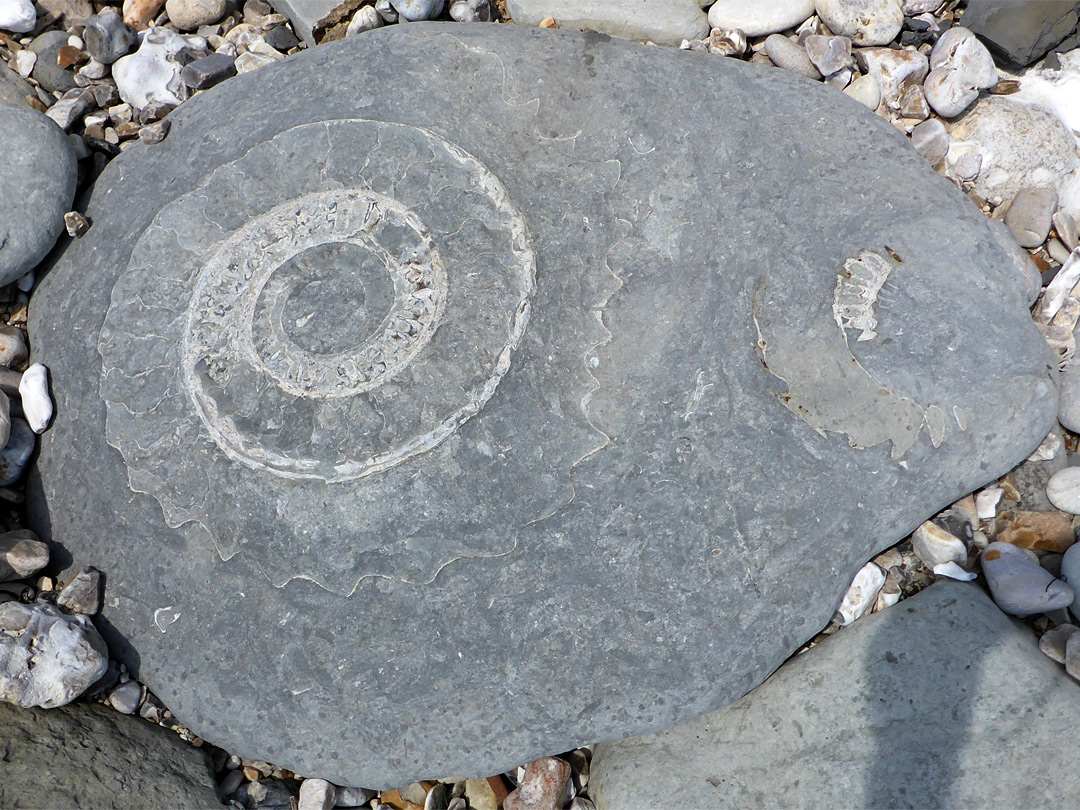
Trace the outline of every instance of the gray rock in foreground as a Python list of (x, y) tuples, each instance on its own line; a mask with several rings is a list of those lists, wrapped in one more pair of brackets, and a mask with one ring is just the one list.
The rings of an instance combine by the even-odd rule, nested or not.
[(97, 704), (77, 703), (51, 710), (21, 709), (0, 703), (0, 805), (7, 810), (170, 810), (220, 810), (213, 775), (206, 754), (181, 741), (176, 734), (138, 718), (122, 715), (110, 708)]
[[(430, 776), (481, 776), (586, 743), (667, 727), (741, 697), (829, 620), (857, 569), (935, 512), (1023, 460), (1047, 433), (1057, 409), (1046, 344), (1032, 324), (1014, 268), (973, 206), (892, 128), (835, 90), (737, 62), (565, 31), (418, 23), (366, 33), (233, 79), (175, 110), (168, 139), (124, 151), (99, 178), (87, 212), (95, 226), (66, 252), (36, 289), (30, 332), (36, 360), (50, 366), (56, 409), (28, 494), (35, 530), (109, 577), (102, 621), (112, 646), (193, 732), (238, 754), (343, 784), (386, 788)], [(714, 87), (687, 109), (683, 87)]]
[(1059, 807), (1076, 786), (1068, 750), (1060, 744), (1080, 725), (1080, 687), (1040, 651), (1030, 630), (1005, 616), (977, 585), (941, 582), (887, 610), (862, 619), (781, 667), (766, 683), (727, 708), (660, 734), (598, 746), (591, 767), (590, 793), (599, 810), (638, 810), (655, 807), (711, 808), (802, 808)]
[(1080, 4), (1074, 0), (1039, 0), (1035, 2), (1025, 2), (1021, 0), (970, 0), (959, 22), (986, 41), (996, 53), (1020, 65), (1030, 64), (1043, 56), (1064, 40), (1076, 29)]
[(69, 138), (52, 120), (27, 106), (0, 102), (0, 142), (4, 145), (0, 160), (0, 285), (6, 285), (32, 269), (46, 254), (64, 229), (63, 214), (69, 210), (75, 191), (77, 163)]

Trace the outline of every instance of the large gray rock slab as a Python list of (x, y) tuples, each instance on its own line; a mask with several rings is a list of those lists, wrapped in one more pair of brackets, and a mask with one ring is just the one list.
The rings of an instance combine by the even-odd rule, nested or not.
[(1064, 40), (1076, 29), (1080, 4), (1074, 0), (1040, 0), (1036, 2), (1019, 2), (1015, 0), (971, 0), (961, 17), (960, 24), (982, 37), (996, 54), (1020, 65), (1027, 65), (1039, 59)]
[(0, 805), (7, 810), (133, 810), (220, 810), (213, 774), (206, 754), (181, 741), (176, 734), (136, 717), (127, 716), (100, 704), (77, 703), (54, 709), (20, 709), (0, 702)]
[(77, 160), (68, 137), (51, 119), (27, 106), (0, 102), (0, 140), (4, 145), (0, 175), (0, 285), (7, 284), (34, 268), (51, 248), (64, 228), (63, 216), (70, 208), (75, 191), (77, 176)]
[(696, 0), (640, 0), (631, 4), (620, 0), (507, 0), (507, 10), (512, 19), (519, 24), (535, 26), (549, 16), (554, 18), (560, 27), (583, 31), (596, 31), (623, 38), (652, 41), (662, 45), (679, 45), (683, 39), (701, 39), (709, 34), (709, 20)]
[[(334, 43), (216, 87), (174, 111), (168, 139), (123, 152), (98, 179), (87, 213), (95, 224), (39, 283), (30, 319), (34, 359), (50, 366), (56, 410), (28, 496), (35, 529), (108, 577), (102, 620), (111, 644), (193, 732), (231, 751), (346, 785), (390, 786), (433, 775), (481, 776), (576, 745), (669, 726), (740, 697), (829, 620), (857, 569), (935, 512), (1024, 459), (1047, 433), (1057, 409), (1046, 344), (1031, 322), (1014, 268), (976, 209), (889, 126), (840, 93), (737, 62), (565, 31), (417, 23)], [(715, 88), (688, 108), (683, 87)], [(737, 111), (767, 107), (769, 126)]]
[(1061, 807), (1062, 795), (1076, 788), (1066, 741), (1080, 724), (1080, 688), (1059, 666), (1040, 652), (1032, 631), (1004, 615), (979, 586), (970, 584), (941, 582), (893, 607), (863, 619), (782, 666), (766, 683), (727, 708), (663, 733), (598, 746), (592, 763), (589, 790), (598, 810), (639, 810), (653, 807), (718, 808), (806, 808)]

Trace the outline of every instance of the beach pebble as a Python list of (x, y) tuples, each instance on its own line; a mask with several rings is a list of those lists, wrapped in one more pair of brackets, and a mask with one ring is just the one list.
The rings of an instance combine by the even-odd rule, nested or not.
[(211, 87), (236, 74), (235, 62), (234, 58), (223, 53), (213, 53), (194, 61), (182, 68), (180, 75), (183, 82), (191, 89), (204, 89)]
[(28, 359), (28, 353), (25, 334), (19, 327), (7, 325), (0, 325), (0, 366), (7, 368), (18, 368)]
[(201, 26), (216, 23), (224, 16), (226, 9), (226, 0), (166, 0), (165, 8), (171, 22), (175, 24), (181, 31), (194, 31)]
[(336, 789), (334, 785), (324, 779), (305, 779), (299, 789), (299, 810), (330, 810), (336, 805)]
[(939, 37), (929, 57), (929, 66), (931, 70), (946, 68), (954, 70), (957, 79), (967, 85), (979, 89), (991, 88), (998, 80), (997, 68), (989, 51), (975, 36), (970, 30), (959, 26), (953, 26)]
[(1001, 500), (1003, 493), (1002, 488), (997, 486), (991, 486), (980, 491), (976, 494), (975, 501), (977, 517), (981, 520), (991, 520), (997, 515), (997, 505)]
[(960, 180), (970, 182), (976, 180), (982, 168), (982, 156), (975, 152), (963, 152), (956, 159), (952, 166), (954, 173)]
[(49, 392), (47, 368), (41, 364), (34, 363), (24, 372), (19, 383), (19, 393), (25, 418), (35, 433), (43, 433), (47, 428), (53, 415), (53, 404)]
[(374, 7), (386, 24), (392, 24), (398, 22), (398, 14), (394, 9), (391, 0), (376, 0)]
[(930, 115), (930, 109), (922, 87), (916, 84), (912, 84), (903, 88), (899, 101), (899, 112), (902, 117), (916, 121), (925, 121)]
[(1003, 542), (991, 542), (981, 554), (982, 569), (990, 587), (992, 598), (1004, 612), (1020, 616), (1036, 614), (1069, 606), (1074, 600), (1073, 589), (1066, 583), (1056, 578), (1040, 566), (1034, 553)]
[(900, 0), (816, 0), (815, 6), (818, 17), (825, 23), (834, 34), (850, 37), (855, 44), (861, 46), (888, 44), (898, 35), (903, 25), (904, 17)]
[(753, 37), (776, 33), (796, 27), (814, 14), (814, 0), (717, 0), (709, 10), (709, 23), (711, 27), (730, 30), (740, 29), (748, 36)]
[(827, 76), (834, 74), (843, 69), (854, 65), (854, 60), (851, 49), (851, 41), (848, 37), (836, 36), (808, 35), (803, 42), (803, 46), (809, 59), (821, 74)]
[(45, 111), (45, 115), (52, 120), (64, 131), (69, 131), (82, 120), (85, 115), (91, 108), (93, 95), (88, 91), (74, 90), (63, 98), (57, 101)]
[(883, 103), (895, 108), (899, 106), (899, 100), (903, 87), (909, 84), (921, 83), (926, 77), (928, 70), (928, 61), (926, 56), (915, 50), (874, 47), (858, 49), (855, 53), (855, 60), (864, 73), (874, 78), (877, 82)]
[(505, 798), (503, 804), (504, 810), (559, 810), (571, 772), (570, 765), (562, 759), (555, 757), (546, 757), (529, 763), (525, 768), (523, 776), (518, 787)]
[(869, 611), (875, 603), (877, 596), (885, 581), (886, 576), (883, 570), (873, 562), (869, 562), (857, 573), (843, 599), (834, 619), (838, 623), (842, 626), (847, 626)]
[(1066, 641), (1079, 629), (1074, 625), (1066, 623), (1058, 626), (1045, 632), (1039, 640), (1039, 649), (1050, 658), (1058, 663), (1064, 664), (1066, 659)]
[(48, 545), (40, 540), (33, 531), (26, 529), (17, 529), (0, 535), (0, 582), (27, 578), (38, 572), (48, 564), (50, 557)]
[(108, 701), (113, 708), (123, 714), (135, 714), (142, 700), (142, 686), (136, 681), (129, 680), (115, 687), (109, 696)]
[(445, 0), (391, 0), (391, 4), (399, 15), (408, 21), (428, 20), (437, 16), (442, 12)]
[(190, 46), (187, 39), (166, 28), (156, 27), (146, 33), (139, 48), (135, 53), (118, 59), (113, 66), (112, 74), (121, 98), (125, 102), (140, 110), (155, 102), (171, 105), (178, 105), (188, 97), (188, 89), (180, 77), (183, 66), (175, 56)]
[(821, 73), (816, 69), (803, 48), (797, 43), (780, 34), (772, 34), (766, 38), (764, 45), (765, 52), (773, 62), (777, 66), (811, 79), (821, 79)]
[(1080, 432), (1080, 363), (1073, 361), (1059, 377), (1059, 401), (1058, 420), (1064, 427), (1073, 432)]
[(869, 109), (874, 110), (879, 106), (881, 98), (879, 87), (875, 77), (864, 75), (853, 80), (842, 92), (859, 102)]
[(35, 435), (26, 421), (17, 417), (11, 419), (10, 434), (7, 444), (0, 451), (0, 487), (9, 487), (18, 481), (25, 470), (29, 458), (35, 447)]
[(68, 47), (68, 35), (65, 31), (50, 30), (37, 37), (26, 47), (37, 56), (31, 77), (49, 92), (65, 92), (76, 87), (74, 72), (59, 66), (59, 53), (61, 48)]
[(1056, 192), (1053, 188), (1041, 187), (1023, 189), (1017, 193), (1005, 215), (1004, 221), (1021, 247), (1032, 248), (1041, 246), (1046, 239), (1052, 223), (1052, 218), (1059, 200)]
[(138, 39), (135, 30), (124, 22), (120, 14), (115, 8), (105, 7), (102, 11), (88, 18), (84, 30), (84, 40), (88, 54), (98, 63), (109, 65), (129, 53), (136, 46)]
[(933, 566), (932, 570), (935, 575), (946, 577), (958, 581), (970, 581), (976, 579), (977, 575), (963, 568), (954, 561), (949, 561)]
[(373, 6), (363, 6), (355, 12), (346, 30), (346, 36), (354, 36), (360, 33), (383, 26), (383, 20), (375, 10)]
[(67, 704), (83, 693), (104, 674), (108, 666), (108, 652), (105, 644), (89, 618), (83, 615), (67, 616), (54, 606), (45, 603), (23, 604), (16, 601), (0, 605), (0, 699), (27, 708), (34, 707), (53, 708)]
[(455, 0), (450, 4), (449, 14), (456, 22), (489, 22), (493, 20), (494, 14), (490, 0)]
[(1065, 512), (1075, 515), (1080, 515), (1080, 467), (1066, 467), (1052, 475), (1047, 483), (1046, 492), (1049, 501), (1057, 508)]
[(1069, 635), (1065, 643), (1065, 658), (1064, 663), (1066, 671), (1072, 678), (1080, 680), (1080, 637), (1074, 633)]
[(0, 29), (15, 33), (28, 33), (36, 26), (36, 13), (33, 3), (28, 0), (0, 0)]
[(969, 107), (979, 97), (979, 91), (969, 86), (959, 79), (952, 68), (941, 68), (930, 71), (923, 85), (923, 91), (928, 104), (940, 115), (947, 118), (955, 117)]
[(339, 786), (337, 789), (337, 802), (336, 807), (343, 807), (347, 808), (360, 807), (369, 803), (372, 798), (376, 795), (376, 791), (370, 789), (358, 787), (349, 787)]
[(1021, 511), (1003, 511), (1000, 516), (1006, 527), (998, 532), (997, 539), (1002, 542), (1029, 549), (1062, 553), (1075, 543), (1075, 534), (1070, 516), (1058, 511)]
[(91, 567), (82, 569), (61, 591), (57, 599), (57, 605), (71, 613), (93, 615), (101, 610), (101, 599), (102, 579), (101, 574), (98, 570)]
[(951, 561), (956, 562), (964, 562), (967, 558), (967, 549), (962, 540), (934, 523), (927, 521), (917, 528), (912, 537), (912, 544), (915, 555), (929, 568)]
[[(1072, 589), (1076, 597), (1080, 600), (1080, 544), (1075, 544), (1066, 551), (1061, 560), (1059, 577)], [(1072, 614), (1080, 619), (1080, 602), (1076, 601), (1069, 607)]]

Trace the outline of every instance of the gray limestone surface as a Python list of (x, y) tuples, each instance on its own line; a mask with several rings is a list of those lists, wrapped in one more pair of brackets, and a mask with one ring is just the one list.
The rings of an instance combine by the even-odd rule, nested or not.
[(978, 585), (943, 581), (893, 607), (860, 620), (782, 666), (767, 682), (729, 707), (663, 733), (597, 746), (588, 786), (598, 810), (636, 810), (671, 807), (718, 810), (722, 808), (1037, 808), (1044, 810), (1066, 806), (1075, 784), (1068, 749), (1060, 745), (1080, 723), (1080, 686), (1041, 652), (1031, 630), (1004, 615)]
[(0, 806), (8, 810), (183, 810), (220, 810), (213, 774), (206, 754), (183, 742), (176, 734), (137, 717), (129, 717), (101, 704), (76, 703), (53, 709), (22, 709), (0, 702)]
[(1080, 3), (1074, 0), (971, 0), (960, 18), (960, 24), (978, 35), (998, 54), (1017, 64), (1026, 65), (1039, 59), (1070, 35), (1077, 27)]
[(0, 285), (7, 284), (33, 269), (51, 248), (64, 228), (63, 216), (70, 208), (75, 191), (77, 172), (77, 161), (68, 136), (49, 118), (26, 105), (0, 102), (0, 141), (3, 145), (3, 169), (0, 173)]
[[(1047, 433), (1057, 410), (1047, 345), (1031, 322), (1014, 266), (972, 204), (886, 124), (843, 95), (776, 70), (575, 32), (417, 22), (333, 43), (219, 85), (173, 112), (167, 140), (123, 152), (98, 179), (87, 211), (95, 227), (68, 247), (36, 289), (29, 330), (36, 360), (50, 367), (57, 418), (44, 435), (27, 497), (34, 530), (109, 577), (100, 622), (113, 648), (196, 734), (235, 753), (350, 786), (391, 787), (429, 776), (482, 776), (587, 743), (668, 727), (741, 697), (829, 620), (858, 568), (932, 514), (1023, 460)], [(688, 83), (713, 89), (690, 102), (677, 90)], [(743, 111), (767, 105), (770, 125)]]

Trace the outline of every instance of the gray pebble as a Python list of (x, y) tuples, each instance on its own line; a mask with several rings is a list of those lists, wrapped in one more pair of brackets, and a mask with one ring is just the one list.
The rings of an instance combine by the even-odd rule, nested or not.
[(0, 487), (9, 487), (16, 483), (21, 477), (25, 469), (30, 456), (34, 450), (36, 437), (30, 426), (23, 418), (11, 418), (10, 436), (7, 444), (0, 452)]
[(211, 87), (236, 74), (235, 60), (230, 56), (224, 53), (212, 53), (207, 56), (194, 61), (182, 68), (180, 75), (181, 80), (190, 88), (196, 90)]
[(240, 769), (229, 771), (219, 784), (218, 789), (219, 795), (223, 798), (227, 798), (233, 794), (241, 785), (244, 781), (244, 775)]
[(933, 165), (937, 165), (945, 156), (948, 148), (948, 134), (943, 124), (938, 119), (931, 119), (916, 125), (911, 131), (911, 142), (915, 149)]
[(1066, 643), (1069, 637), (1079, 629), (1071, 624), (1063, 624), (1048, 631), (1039, 639), (1039, 647), (1042, 652), (1056, 662), (1064, 664), (1066, 659)]
[(385, 23), (392, 24), (398, 22), (398, 14), (392, 5), (391, 0), (376, 0), (375, 7), (376, 11), (382, 18)]
[(90, 567), (82, 569), (61, 591), (57, 600), (58, 606), (76, 614), (93, 615), (100, 611), (102, 598), (102, 579), (100, 571)]
[(836, 34), (850, 37), (857, 46), (889, 44), (900, 32), (904, 18), (900, 3), (895, 0), (816, 0), (815, 7), (819, 18)]
[(821, 75), (808, 56), (806, 51), (795, 42), (780, 34), (771, 34), (766, 38), (764, 48), (767, 55), (777, 66), (811, 79), (820, 79)]
[(964, 152), (957, 159), (953, 165), (953, 170), (957, 177), (964, 181), (972, 181), (976, 179), (981, 171), (982, 161), (982, 155), (976, 152)]
[(1065, 658), (1064, 662), (1066, 671), (1072, 678), (1080, 680), (1080, 636), (1073, 634), (1067, 638), (1065, 646)]
[(0, 582), (26, 578), (38, 572), (48, 564), (50, 557), (48, 545), (38, 539), (37, 535), (29, 529), (17, 529), (0, 535)]
[(1056, 578), (1040, 566), (1034, 553), (1003, 542), (991, 542), (981, 554), (983, 572), (987, 579), (993, 599), (1004, 612), (1019, 616), (1036, 614), (1069, 606), (1074, 601), (1073, 589), (1065, 582)]
[(58, 63), (58, 51), (68, 44), (69, 35), (64, 31), (51, 30), (38, 36), (26, 47), (38, 56), (30, 76), (49, 92), (65, 92), (76, 87), (74, 73), (70, 70), (61, 68)]
[(401, 18), (407, 21), (418, 21), (431, 19), (439, 15), (443, 11), (444, 0), (391, 0), (391, 4)]
[(493, 12), (490, 0), (454, 0), (449, 7), (449, 14), (456, 22), (490, 22), (493, 18)]
[(117, 10), (111, 7), (106, 7), (100, 12), (87, 19), (83, 37), (86, 50), (95, 61), (107, 65), (128, 54), (136, 45), (138, 40), (135, 30), (124, 22)]
[(337, 794), (337, 807), (343, 807), (348, 808), (365, 806), (376, 795), (376, 791), (371, 789), (356, 787), (338, 787)]
[(1052, 188), (1026, 188), (1017, 193), (1005, 216), (1004, 220), (1018, 242), (1022, 247), (1033, 248), (1041, 246), (1046, 239), (1052, 223), (1052, 217), (1056, 209), (1058, 200), (1056, 191)]
[(108, 702), (112, 707), (123, 714), (133, 714), (137, 711), (142, 700), (142, 686), (136, 681), (128, 681), (116, 687), (109, 695)]
[(266, 43), (280, 52), (285, 53), (298, 45), (299, 41), (289, 28), (283, 24), (272, 29), (265, 34), (264, 39)]
[(826, 77), (854, 64), (851, 48), (851, 39), (841, 36), (812, 35), (806, 36), (803, 42), (803, 46), (809, 59), (819, 72)]
[(25, 335), (21, 328), (8, 325), (0, 325), (0, 366), (7, 368), (18, 368), (25, 364), (28, 357), (28, 350)]
[[(1061, 563), (1060, 579), (1066, 583), (1077, 597), (1080, 597), (1080, 544), (1075, 544), (1064, 553)], [(1075, 601), (1069, 606), (1071, 612), (1075, 617), (1080, 611), (1080, 604)]]
[(973, 103), (979, 96), (979, 90), (964, 83), (955, 70), (948, 66), (930, 71), (923, 85), (926, 99), (935, 112), (944, 117), (949, 118), (957, 116)]

